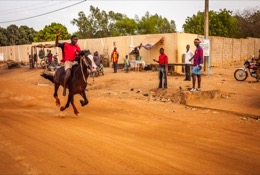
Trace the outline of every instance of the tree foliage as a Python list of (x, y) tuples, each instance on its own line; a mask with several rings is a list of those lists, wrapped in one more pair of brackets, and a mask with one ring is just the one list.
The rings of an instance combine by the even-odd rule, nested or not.
[(112, 36), (122, 36), (131, 35), (135, 35), (138, 27), (137, 24), (134, 19), (131, 19), (127, 17), (125, 17), (120, 20), (116, 21), (116, 23), (112, 26), (112, 30), (111, 32)]
[[(238, 23), (237, 19), (233, 16), (232, 15), (232, 11), (231, 11), (224, 9), (220, 9), (220, 11), (219, 12), (213, 11), (209, 11), (209, 35), (212, 36), (234, 37), (237, 37)], [(204, 12), (199, 12), (191, 17), (187, 17), (184, 25), (183, 26), (184, 31), (187, 33), (192, 33), (204, 35)]]
[(142, 17), (141, 20), (138, 20), (138, 33), (141, 34), (152, 34), (165, 33), (169, 33), (176, 32), (176, 26), (174, 21), (173, 20), (169, 22), (166, 18), (162, 18), (164, 17), (157, 15), (159, 14), (152, 15), (148, 12), (146, 12), (145, 16)]
[(12, 24), (5, 29), (0, 27), (0, 46), (20, 45), (25, 44), (29, 44), (33, 42), (33, 38), (35, 37), (37, 33), (33, 28), (29, 28), (28, 26), (21, 26), (19, 27), (13, 24)]
[(246, 9), (239, 11), (236, 12), (235, 17), (238, 21), (238, 36), (242, 38), (249, 37), (253, 37), (260, 38), (260, 7), (255, 7), (257, 8), (252, 8)]
[(124, 15), (120, 13), (115, 13), (111, 11), (110, 10), (107, 14), (106, 12), (102, 10), (102, 11), (97, 7), (90, 6), (90, 12), (89, 16), (86, 16), (84, 12), (82, 12), (82, 11), (78, 13), (78, 19), (74, 18), (71, 22), (72, 24), (77, 26), (79, 30), (75, 33), (77, 34), (79, 38), (98, 38), (103, 37), (112, 36), (112, 33), (117, 34), (117, 32), (113, 32), (114, 27), (113, 27), (116, 22), (123, 19)]
[(47, 25), (41, 30), (37, 33), (36, 37), (34, 37), (34, 41), (37, 42), (50, 41), (54, 41), (56, 37), (56, 32), (59, 31), (61, 32), (60, 39), (60, 40), (64, 40), (69, 39), (71, 35), (68, 33), (67, 28), (63, 25), (59, 23), (54, 23), (54, 22), (49, 25)]
[(144, 17), (139, 20), (137, 16), (135, 19), (128, 18), (126, 15), (120, 13), (116, 13), (112, 11), (107, 12), (100, 9), (96, 7), (90, 6), (90, 13), (87, 17), (83, 11), (78, 13), (78, 19), (74, 18), (71, 22), (72, 24), (77, 26), (78, 30), (76, 33), (79, 38), (95, 38), (115, 36), (132, 35), (138, 34), (161, 33), (166, 33), (175, 32), (176, 30), (175, 21), (168, 21), (167, 19), (160, 16), (156, 14), (155, 15), (151, 15), (147, 12)]
[(8, 45), (7, 30), (7, 29), (0, 27), (0, 46), (7, 46)]
[(23, 26), (25, 25), (19, 27), (19, 33), (18, 37), (19, 39), (17, 44), (28, 44), (32, 43), (34, 38), (37, 34), (37, 32), (32, 28), (27, 27), (29, 26)]

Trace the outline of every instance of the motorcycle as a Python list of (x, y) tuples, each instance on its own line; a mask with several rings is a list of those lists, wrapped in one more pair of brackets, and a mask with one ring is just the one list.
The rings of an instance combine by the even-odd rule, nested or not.
[(97, 70), (95, 75), (98, 77), (100, 74), (104, 75), (104, 67), (102, 63), (98, 66), (97, 65), (97, 69), (95, 70)]
[(44, 68), (45, 68), (45, 65), (47, 65), (47, 68), (50, 69), (55, 70), (61, 66), (58, 64), (58, 55), (57, 54), (53, 56), (53, 61), (49, 62), (48, 61), (47, 56), (46, 59), (42, 59), (40, 63), (41, 67)]
[[(250, 77), (257, 78), (256, 71), (258, 68), (258, 66), (254, 63), (250, 63), (247, 59), (244, 63), (244, 68), (238, 68), (234, 73), (234, 78), (238, 81), (243, 81), (247, 79), (248, 75), (248, 73), (252, 76)], [(254, 58), (251, 59), (254, 60)]]

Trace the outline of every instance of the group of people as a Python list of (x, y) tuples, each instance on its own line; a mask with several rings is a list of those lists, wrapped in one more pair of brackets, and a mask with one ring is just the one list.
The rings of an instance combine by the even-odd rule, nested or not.
[[(118, 73), (117, 72), (118, 67), (117, 66), (119, 58), (119, 54), (116, 47), (114, 47), (114, 49), (111, 55), (111, 62), (113, 63), (114, 73)], [(128, 55), (125, 55), (124, 62), (124, 68), (126, 73), (128, 73), (130, 65), (130, 61)], [(136, 60), (140, 60), (140, 56), (138, 47), (135, 47), (133, 51), (129, 54), (134, 54), (136, 58)]]
[[(190, 51), (190, 45), (187, 45), (186, 47), (185, 60), (185, 65), (186, 77), (185, 81), (190, 81), (190, 65), (192, 60), (193, 60), (192, 79), (192, 88), (189, 90), (192, 92), (196, 90), (199, 91), (201, 90), (201, 72), (203, 61), (203, 50), (201, 46), (200, 45), (200, 41), (197, 37), (194, 41), (194, 46), (195, 44), (196, 48), (194, 55), (192, 51)], [(159, 63), (158, 75), (159, 79), (159, 84), (158, 88), (162, 88), (162, 84), (164, 87), (165, 88), (167, 88), (167, 83), (168, 63), (168, 56), (164, 53), (164, 49), (162, 48), (160, 48), (159, 53), (160, 51), (159, 59), (157, 60), (154, 59), (155, 62)], [(196, 89), (195, 90), (196, 79), (198, 79), (198, 85)]]
[[(196, 48), (195, 52), (190, 51), (190, 45), (186, 45), (185, 61), (186, 81), (190, 81), (190, 64), (193, 59), (192, 78), (192, 87), (189, 91), (196, 91), (194, 90), (201, 91), (201, 72), (203, 61), (203, 50), (200, 45), (200, 41), (197, 37), (194, 41)], [(77, 44), (78, 39), (77, 36), (73, 35), (70, 43), (64, 42), (66, 43), (59, 43), (58, 40), (60, 34), (59, 31), (56, 35), (56, 47), (60, 47), (62, 50), (62, 58), (61, 62), (64, 63), (65, 72), (64, 85), (63, 95), (66, 96), (66, 84), (71, 75), (71, 69), (74, 63), (73, 63), (76, 57), (77, 53), (80, 53), (80, 48)], [(168, 56), (164, 52), (164, 48), (160, 48), (159, 52), (160, 54), (158, 60), (152, 60), (160, 64), (159, 65), (158, 76), (159, 80), (159, 84), (158, 88), (167, 88), (167, 84), (168, 62)], [(118, 66), (117, 66), (119, 58), (119, 53), (115, 46), (111, 56), (111, 61), (113, 64), (114, 73), (117, 73)], [(93, 58), (97, 66), (101, 64), (102, 61), (97, 51), (96, 51)], [(125, 68), (126, 72), (128, 72), (129, 62), (128, 56), (127, 54), (124, 60)], [(48, 56), (48, 61), (52, 61), (52, 54), (49, 49)], [(196, 80), (198, 80), (198, 84), (197, 88), (195, 88)]]
[[(185, 61), (186, 65), (186, 74), (187, 76), (185, 80), (190, 80), (189, 69), (190, 71), (189, 64), (193, 59), (192, 80), (192, 87), (190, 91), (196, 91), (194, 90), (201, 91), (201, 72), (203, 61), (203, 50), (200, 45), (200, 41), (198, 38), (194, 40), (194, 44), (196, 48), (194, 55), (190, 50), (190, 46), (188, 44), (186, 47)], [(71, 70), (75, 60), (77, 53), (80, 53), (80, 48), (77, 44), (78, 39), (76, 35), (71, 36), (71, 43), (63, 42), (65, 43), (59, 43), (58, 40), (60, 33), (59, 31), (56, 35), (56, 41), (55, 43), (56, 47), (60, 47), (62, 50), (62, 58), (61, 62), (64, 63), (65, 74), (63, 95), (66, 96), (66, 86), (67, 82), (71, 75)], [(159, 51), (160, 53), (158, 61), (154, 59), (155, 62), (159, 63), (159, 70), (158, 74), (159, 80), (159, 88), (167, 88), (167, 84), (168, 62), (168, 56), (164, 53), (164, 49), (161, 47)], [(119, 58), (119, 54), (115, 46), (111, 56), (111, 60), (113, 64), (114, 73), (117, 73), (117, 65)], [(97, 51), (96, 51), (93, 58), (97, 66), (102, 62), (101, 58), (99, 56)], [(125, 66), (126, 71), (128, 72), (129, 60), (127, 54), (124, 60)], [(195, 90), (196, 78), (198, 79), (198, 86)], [(48, 58), (52, 56), (50, 50)]]

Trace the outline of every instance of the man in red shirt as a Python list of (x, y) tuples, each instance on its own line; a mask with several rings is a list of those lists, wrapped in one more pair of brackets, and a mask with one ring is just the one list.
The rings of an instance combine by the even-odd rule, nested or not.
[(162, 48), (161, 47), (159, 51), (160, 53), (159, 59), (158, 61), (154, 59), (152, 60), (154, 61), (158, 63), (159, 63), (159, 70), (158, 74), (159, 78), (159, 88), (162, 88), (162, 82), (164, 78), (164, 88), (167, 88), (167, 81), (168, 65), (168, 56), (164, 53), (164, 49)]
[(65, 70), (64, 85), (63, 96), (66, 96), (66, 90), (67, 82), (71, 75), (71, 71), (73, 64), (74, 66), (74, 61), (76, 57), (77, 53), (80, 53), (80, 48), (77, 44), (77, 42), (78, 40), (76, 35), (71, 36), (71, 41), (70, 43), (64, 42), (65, 43), (60, 43), (59, 44), (58, 39), (61, 33), (59, 32), (57, 32), (56, 35), (56, 47), (60, 47), (62, 49), (62, 53), (63, 59), (60, 61), (65, 64), (64, 65)]
[(52, 55), (51, 50), (49, 50), (48, 53), (47, 58), (48, 56), (48, 64), (50, 65), (52, 63), (53, 53)]

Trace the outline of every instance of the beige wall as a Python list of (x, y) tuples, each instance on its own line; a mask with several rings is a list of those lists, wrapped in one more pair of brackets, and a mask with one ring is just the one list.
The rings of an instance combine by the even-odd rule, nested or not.
[(241, 39), (241, 43), (240, 58), (242, 60), (244, 60), (248, 58), (248, 39)]
[(233, 50), (232, 54), (233, 52), (232, 56), (232, 60), (234, 61), (238, 61), (242, 58), (240, 58), (241, 53), (240, 55), (241, 46), (241, 42), (240, 39), (233, 39)]
[[(194, 39), (201, 36), (195, 34), (181, 33), (172, 33), (168, 34), (141, 35), (113, 37), (94, 39), (81, 39), (77, 42), (82, 49), (89, 49), (92, 53), (97, 51), (101, 54), (106, 50), (110, 56), (115, 44), (120, 55), (119, 63), (123, 63), (124, 56), (131, 52), (130, 45), (139, 46), (142, 41), (146, 38), (150, 36), (159, 36), (164, 37), (164, 43), (159, 43), (151, 50), (147, 50), (143, 48), (139, 51), (143, 61), (144, 60), (147, 64), (155, 63), (151, 59), (157, 59), (159, 55), (159, 48), (162, 47), (166, 50), (165, 51), (169, 58), (169, 63), (182, 63), (182, 56), (185, 52), (187, 44), (190, 44), (192, 52), (196, 49), (193, 43)], [(260, 39), (258, 38), (237, 39), (220, 37), (209, 37), (211, 45), (211, 53), (210, 51), (211, 65), (214, 66), (220, 66), (234, 61), (238, 61), (247, 59), (254, 55), (258, 57), (260, 45)], [(28, 62), (28, 58), (31, 51), (31, 46), (41, 43), (32, 43), (32, 45), (25, 45), (0, 47), (0, 53), (4, 53), (4, 60), (11, 59), (17, 61), (23, 61)], [(61, 60), (61, 48), (51, 48), (52, 52), (58, 54)], [(54, 44), (54, 40), (53, 42), (45, 42), (41, 44), (53, 44)], [(181, 69), (181, 67), (177, 68), (178, 73)]]
[(254, 55), (257, 57), (259, 56), (258, 54), (260, 47), (260, 39), (256, 38), (240, 39), (227, 38), (221, 37), (209, 37), (211, 42), (211, 54), (210, 52), (211, 60), (211, 66), (220, 66), (224, 64), (227, 64), (234, 61), (239, 61), (247, 59)]
[(210, 51), (211, 57), (211, 65), (218, 66), (222, 65), (223, 55), (223, 49), (224, 45), (223, 38), (219, 37), (213, 37), (210, 39), (211, 43)]
[[(190, 49), (193, 53), (194, 52), (196, 48), (195, 49), (194, 43), (194, 39), (198, 37), (199, 36), (195, 34), (177, 33), (176, 32), (176, 37), (174, 45), (174, 50), (176, 57), (176, 59), (172, 62), (175, 63), (181, 63), (183, 62), (182, 57), (183, 59), (183, 54), (185, 54), (186, 50), (186, 45), (188, 44), (190, 45)], [(182, 68), (181, 66), (177, 66), (175, 70), (178, 72), (181, 72)]]
[(260, 38), (255, 38), (255, 50), (254, 48), (255, 52), (254, 55), (257, 57), (259, 57), (260, 55), (259, 56), (260, 44)]

